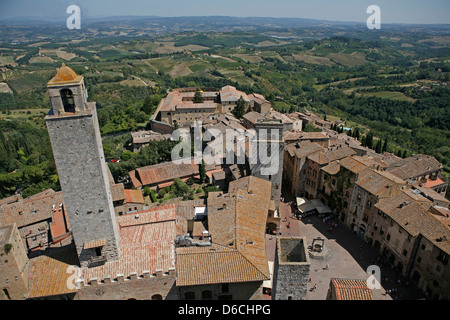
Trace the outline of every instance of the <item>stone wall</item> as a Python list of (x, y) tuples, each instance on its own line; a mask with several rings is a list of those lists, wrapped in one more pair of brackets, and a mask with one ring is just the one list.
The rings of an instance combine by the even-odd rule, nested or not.
[(127, 277), (121, 276), (114, 279), (104, 280), (100, 283), (92, 278), (89, 285), (83, 285), (78, 291), (74, 298), (76, 300), (156, 300), (160, 299), (165, 300), (178, 300), (178, 293), (175, 284), (175, 271), (173, 270), (166, 274), (159, 273), (152, 275), (145, 273), (141, 276), (131, 275)]

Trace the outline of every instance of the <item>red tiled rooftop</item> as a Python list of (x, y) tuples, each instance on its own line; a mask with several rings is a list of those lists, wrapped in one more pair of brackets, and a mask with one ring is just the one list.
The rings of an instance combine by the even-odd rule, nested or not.
[(341, 279), (332, 278), (331, 281), (331, 286), (335, 291), (337, 300), (373, 300), (373, 295), (371, 289), (369, 289), (365, 280)]
[(60, 205), (63, 204), (63, 197), (62, 192), (56, 192), (51, 189), (49, 189), (25, 199), (19, 199), (18, 201), (3, 205), (2, 206), (0, 212), (0, 225), (4, 225), (13, 223), (17, 224), (18, 228), (48, 219), (52, 219), (52, 213), (53, 209), (58, 210)]
[(68, 272), (70, 266), (75, 266), (79, 264), (76, 249), (72, 246), (70, 246), (48, 255), (43, 255), (30, 259), (29, 264), (29, 285), (28, 298), (35, 298), (72, 293), (77, 292), (75, 288), (71, 288), (67, 285), (70, 280), (69, 278), (73, 277), (73, 273)]
[(62, 208), (58, 206), (58, 209), (54, 210), (52, 216), (53, 214), (53, 220), (50, 224), (50, 228), (51, 234), (53, 239), (57, 238), (67, 233), (66, 227), (64, 213)]
[(144, 199), (141, 191), (139, 190), (125, 189), (124, 191), (125, 195), (125, 199), (126, 203), (144, 203)]
[(86, 283), (95, 277), (100, 281), (109, 275), (113, 279), (119, 274), (123, 274), (125, 278), (135, 271), (138, 275), (142, 275), (144, 271), (149, 271), (152, 275), (159, 269), (166, 273), (170, 269), (175, 268), (175, 250), (174, 246), (175, 230), (175, 205), (172, 204), (130, 214), (128, 214), (116, 217), (120, 232), (119, 251), (120, 259), (113, 261), (109, 261), (101, 266), (82, 269), (82, 276)]
[(262, 273), (247, 259), (237, 250), (216, 245), (208, 247), (177, 248), (177, 286), (183, 286), (222, 283), (248, 282), (251, 281), (262, 281), (269, 278)]
[(424, 184), (423, 182), (422, 185), (424, 188), (432, 188), (434, 187), (445, 183), (445, 181), (438, 177), (434, 180), (428, 179), (427, 180)]
[[(170, 182), (177, 178), (185, 178), (193, 176), (199, 174), (199, 165), (193, 162), (188, 164), (180, 163), (182, 164), (177, 164), (173, 162), (166, 162), (157, 164), (144, 167), (136, 168), (138, 169), (129, 172), (129, 175), (134, 187), (136, 188), (141, 186), (159, 184)], [(206, 165), (206, 172), (216, 169), (216, 166), (212, 165)]]

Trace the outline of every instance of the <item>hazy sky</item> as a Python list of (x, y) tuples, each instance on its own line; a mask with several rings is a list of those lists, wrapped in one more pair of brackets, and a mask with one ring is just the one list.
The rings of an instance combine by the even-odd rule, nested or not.
[(366, 12), (368, 5), (378, 5), (381, 10), (381, 23), (416, 23), (420, 24), (439, 23), (450, 23), (450, 0), (219, 0), (82, 0), (0, 0), (0, 18), (27, 17), (59, 17), (63, 19), (69, 16), (66, 12), (66, 8), (70, 5), (75, 4), (81, 7), (81, 16), (89, 17), (127, 15), (161, 16), (166, 17), (189, 16), (210, 16), (214, 15), (244, 17), (290, 17), (319, 19), (341, 21), (350, 21), (365, 22), (369, 16)]

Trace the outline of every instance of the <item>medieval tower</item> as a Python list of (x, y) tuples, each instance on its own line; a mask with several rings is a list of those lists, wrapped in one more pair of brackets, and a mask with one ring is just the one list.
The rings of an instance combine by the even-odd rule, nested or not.
[(95, 102), (87, 102), (87, 93), (82, 76), (77, 74), (70, 68), (63, 64), (56, 74), (47, 84), (50, 97), (51, 109), (45, 119), (49, 134), (59, 178), (64, 198), (65, 208), (69, 218), (74, 240), (81, 266), (86, 267), (94, 266), (119, 258), (119, 234), (115, 216), (105, 160), (97, 117)]
[(310, 275), (310, 260), (307, 248), (307, 242), (305, 237), (283, 237), (279, 236), (276, 240), (276, 248), (273, 275), (272, 300), (306, 300), (307, 286)]
[(254, 149), (258, 151), (252, 154), (252, 158), (251, 175), (271, 182), (272, 186), (271, 198), (278, 207), (280, 203), (282, 185), (283, 163), (284, 152), (283, 131), (283, 122), (279, 119), (258, 119), (255, 124), (256, 138), (255, 142), (257, 147)]

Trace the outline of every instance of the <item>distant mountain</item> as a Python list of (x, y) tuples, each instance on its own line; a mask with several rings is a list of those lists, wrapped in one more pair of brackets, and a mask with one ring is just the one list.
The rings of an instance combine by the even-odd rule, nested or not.
[[(306, 27), (329, 26), (356, 26), (365, 25), (365, 22), (334, 21), (303, 18), (284, 18), (262, 17), (243, 17), (221, 16), (195, 16), (173, 17), (143, 16), (108, 16), (104, 17), (88, 16), (82, 16), (83, 23), (87, 25), (104, 24), (116, 24), (118, 23), (131, 25), (150, 26), (156, 23), (165, 26), (169, 28), (182, 25), (184, 26), (195, 27), (199, 25), (206, 25), (212, 28), (223, 27), (233, 27), (237, 26), (246, 27), (266, 27), (293, 28)], [(47, 24), (51, 24), (64, 22), (66, 18), (56, 17), (15, 17), (13, 18), (0, 18), (0, 24), (6, 25), (10, 24), (12, 25)], [(450, 24), (423, 25), (401, 24), (385, 24), (385, 26), (431, 27), (442, 28), (450, 28)]]
[(359, 38), (366, 40), (379, 40), (380, 35), (391, 32), (425, 32), (431, 34), (447, 34), (450, 30), (450, 24), (428, 25), (382, 24), (382, 31), (368, 32), (365, 22), (332, 21), (300, 18), (245, 17), (217, 16), (195, 16), (173, 17), (143, 16), (128, 16), (98, 17), (81, 15), (81, 32), (71, 31), (66, 28), (66, 18), (21, 17), (0, 19), (0, 41), (11, 41), (18, 37), (22, 40), (33, 38), (37, 36), (46, 37), (50, 35), (72, 38), (77, 36), (88, 37), (117, 36), (121, 34), (120, 30), (126, 30), (127, 36), (154, 35), (161, 35), (174, 33), (195, 32), (244, 32), (248, 31), (262, 33), (271, 36), (283, 38), (288, 34), (302, 37), (302, 39), (318, 39), (333, 36), (348, 36), (362, 34)]

